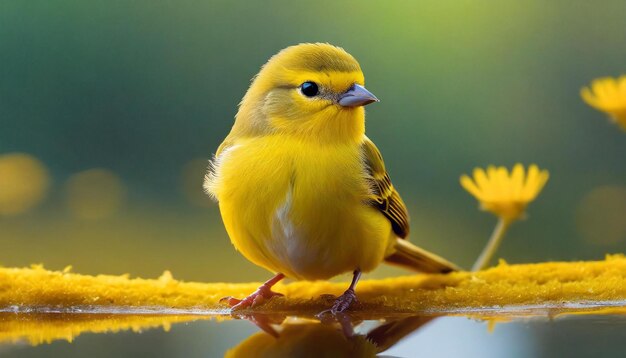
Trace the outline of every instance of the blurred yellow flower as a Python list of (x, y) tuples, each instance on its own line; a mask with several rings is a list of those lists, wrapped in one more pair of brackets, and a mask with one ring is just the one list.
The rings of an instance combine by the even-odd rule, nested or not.
[(83, 171), (72, 175), (66, 182), (66, 201), (71, 213), (77, 218), (89, 220), (97, 220), (106, 218), (115, 214), (124, 203), (126, 195), (126, 188), (123, 182), (116, 174), (109, 170), (100, 168), (96, 168)]
[(22, 153), (12, 153), (0, 155), (0, 216), (18, 215), (24, 213), (37, 206), (46, 196), (50, 183), (50, 177), (48, 171), (43, 163), (36, 158), (28, 154)]
[(549, 178), (548, 170), (541, 170), (535, 165), (530, 165), (526, 174), (522, 164), (517, 163), (510, 172), (504, 167), (489, 166), (486, 171), (481, 168), (474, 169), (473, 179), (466, 175), (461, 175), (460, 184), (479, 201), (482, 209), (491, 212), (501, 218), (511, 221), (518, 219), (524, 214), (527, 205), (537, 197)]
[(510, 224), (524, 215), (527, 205), (537, 197), (549, 178), (548, 170), (541, 170), (534, 164), (529, 166), (526, 173), (523, 166), (524, 165), (517, 163), (510, 172), (504, 167), (489, 166), (486, 171), (481, 168), (474, 168), (473, 179), (466, 175), (461, 175), (460, 184), (479, 201), (482, 210), (489, 211), (498, 216), (499, 220), (488, 242), (473, 267), (473, 272), (486, 268), (501, 242)]
[(586, 87), (582, 88), (581, 95), (585, 102), (596, 109), (604, 112), (608, 114), (612, 120), (626, 130), (626, 75), (622, 75), (620, 78), (614, 78), (608, 77), (596, 79), (592, 82), (590, 88)]

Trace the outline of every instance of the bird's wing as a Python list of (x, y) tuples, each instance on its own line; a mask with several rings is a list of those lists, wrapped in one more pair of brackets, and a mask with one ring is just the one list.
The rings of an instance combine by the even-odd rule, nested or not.
[(368, 178), (372, 190), (372, 194), (370, 198), (371, 205), (377, 208), (391, 221), (394, 232), (401, 238), (406, 238), (409, 233), (409, 216), (405, 205), (400, 196), (393, 186), (386, 170), (382, 156), (380, 152), (372, 141), (366, 137), (362, 145), (362, 151), (366, 167), (368, 171)]
[(394, 188), (387, 172), (386, 172), (382, 156), (372, 141), (366, 137), (361, 147), (368, 172), (367, 178), (372, 189), (370, 204), (378, 209), (391, 221), (393, 230), (398, 237), (394, 246), (395, 252), (384, 259), (389, 263), (400, 265), (420, 272), (437, 273), (446, 273), (461, 270), (458, 266), (438, 256), (416, 246), (405, 240), (409, 233), (409, 216), (405, 205), (398, 193)]

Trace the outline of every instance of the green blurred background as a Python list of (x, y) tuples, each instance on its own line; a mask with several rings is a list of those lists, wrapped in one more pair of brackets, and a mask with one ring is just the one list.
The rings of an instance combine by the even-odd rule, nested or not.
[[(6, 167), (0, 174), (0, 190), (8, 169), (25, 171), (24, 185), (34, 185), (29, 205), (0, 214), (0, 265), (23, 266), (38, 262), (56, 270), (72, 264), (76, 272), (158, 276), (165, 268), (184, 280), (239, 281), (259, 280), (269, 276), (234, 251), (223, 228), (216, 205), (202, 193), (201, 185), (207, 161), (229, 130), (239, 102), (257, 69), (279, 49), (302, 42), (329, 42), (343, 47), (360, 61), (368, 87), (382, 102), (367, 107), (367, 133), (381, 149), (394, 183), (401, 192), (412, 215), (412, 241), (468, 268), (480, 251), (496, 221), (492, 215), (478, 211), (476, 201), (459, 186), (458, 177), (478, 166), (536, 163), (551, 172), (551, 180), (529, 211), (529, 218), (513, 226), (498, 255), (513, 263), (552, 260), (600, 259), (607, 253), (626, 251), (626, 135), (581, 101), (578, 91), (594, 78), (626, 72), (626, 3), (622, 1), (431, 1), (427, 2), (327, 1), (292, 2), (172, 1), (0, 1), (0, 151)], [(372, 275), (379, 276), (403, 273), (398, 269), (381, 268)], [(45, 172), (30, 158), (9, 153), (26, 153), (42, 162)]]

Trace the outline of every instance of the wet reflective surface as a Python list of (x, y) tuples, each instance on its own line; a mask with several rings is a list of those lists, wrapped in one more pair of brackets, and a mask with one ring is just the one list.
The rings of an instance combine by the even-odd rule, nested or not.
[(618, 307), (597, 309), (586, 307), (562, 309), (526, 308), (521, 307), (510, 311), (485, 311), (443, 316), (430, 315), (416, 316), (401, 314), (393, 316), (379, 316), (361, 313), (349, 315), (314, 317), (296, 317), (279, 314), (229, 315), (166, 315), (150, 314), (136, 315), (97, 313), (0, 313), (0, 356), (18, 357), (62, 356), (67, 357), (128, 357), (140, 355), (162, 357), (178, 356), (193, 357), (365, 357), (382, 356), (405, 357), (486, 357), (617, 356), (626, 349), (626, 340), (622, 339), (626, 328), (624, 308)]

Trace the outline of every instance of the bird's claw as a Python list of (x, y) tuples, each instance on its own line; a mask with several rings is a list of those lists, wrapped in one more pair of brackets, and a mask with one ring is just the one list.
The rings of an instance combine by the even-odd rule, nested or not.
[(226, 296), (228, 297), (224, 297), (219, 300), (219, 303), (225, 303), (231, 307), (241, 302), (241, 300), (233, 297), (231, 296)]
[(272, 291), (269, 287), (265, 286), (261, 286), (253, 293), (246, 297), (242, 299), (238, 299), (231, 296), (225, 297), (219, 300), (220, 303), (226, 303), (232, 308), (230, 309), (234, 311), (257, 306), (273, 297), (281, 297), (285, 295), (277, 292)]
[(316, 316), (319, 318), (325, 317), (324, 316), (329, 313), (335, 316), (344, 312), (350, 307), (353, 303), (358, 301), (354, 290), (350, 289), (345, 291), (342, 295), (335, 299), (332, 307), (317, 314)]
[(357, 302), (357, 298), (354, 290), (346, 290), (340, 297), (336, 299), (331, 309), (331, 313), (335, 314), (344, 312), (353, 304), (351, 303)]

